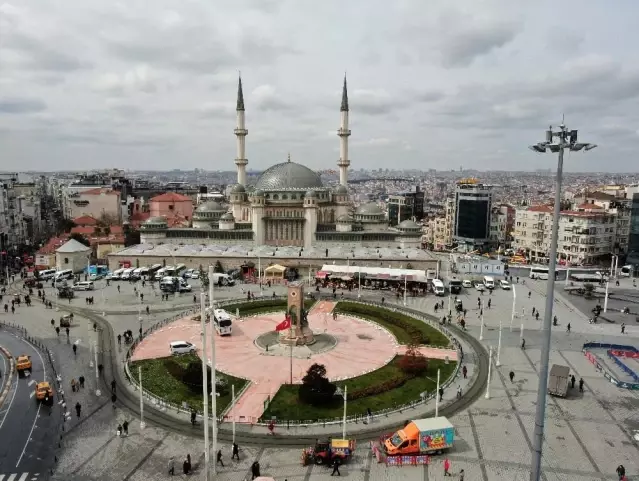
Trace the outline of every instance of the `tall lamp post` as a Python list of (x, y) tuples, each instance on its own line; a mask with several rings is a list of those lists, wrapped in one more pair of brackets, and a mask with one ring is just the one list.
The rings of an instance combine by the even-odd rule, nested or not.
[(214, 267), (209, 265), (209, 287), (210, 291), (209, 296), (209, 309), (211, 340), (211, 383), (212, 387), (211, 400), (212, 424), (212, 450), (214, 458), (212, 465), (212, 470), (214, 476), (216, 473), (217, 439), (217, 406), (216, 375), (216, 341), (215, 337), (216, 333), (214, 325), (214, 314), (213, 285), (212, 281), (214, 272)]
[(604, 305), (603, 313), (607, 313), (607, 309), (609, 294), (609, 285), (611, 281), (613, 278), (614, 273), (616, 273), (616, 264), (618, 257), (617, 255), (612, 255), (611, 260), (611, 264), (610, 273), (606, 282)]
[(532, 457), (531, 481), (539, 481), (541, 477), (542, 452), (548, 377), (551, 334), (551, 325), (553, 313), (554, 290), (557, 256), (559, 218), (561, 209), (561, 193), (564, 155), (564, 150), (579, 151), (583, 149), (587, 151), (595, 148), (596, 144), (578, 143), (578, 130), (568, 130), (562, 121), (558, 131), (553, 131), (551, 126), (546, 132), (546, 140), (530, 147), (534, 151), (540, 153), (558, 153), (558, 161), (556, 177), (555, 196), (549, 265), (548, 278), (546, 290), (546, 301), (543, 324), (543, 333), (537, 399)]
[[(204, 445), (205, 479), (210, 481), (210, 473), (209, 469), (210, 463), (210, 457), (208, 419), (208, 384), (207, 361), (207, 354), (206, 319), (206, 314), (205, 293), (200, 293), (200, 315), (202, 343), (202, 349), (203, 401), (203, 415)], [(212, 321), (210, 326), (212, 329)]]
[(512, 333), (516, 309), (516, 292), (515, 287), (516, 286), (512, 285), (513, 295), (513, 299), (511, 317), (510, 330)]

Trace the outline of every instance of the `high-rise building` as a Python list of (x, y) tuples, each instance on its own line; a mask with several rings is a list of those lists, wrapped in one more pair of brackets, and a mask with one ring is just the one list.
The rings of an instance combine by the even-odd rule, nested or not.
[(629, 238), (628, 245), (628, 251), (627, 262), (634, 266), (634, 274), (639, 276), (639, 193), (634, 193), (632, 197)]
[(454, 195), (455, 213), (453, 233), (453, 241), (459, 244), (466, 244), (468, 248), (474, 249), (482, 246), (489, 242), (491, 217), (491, 211), (493, 200), (493, 187), (483, 184), (476, 179), (471, 178), (458, 181), (456, 186)]
[(388, 207), (389, 225), (395, 226), (406, 220), (420, 221), (424, 216), (424, 193), (417, 184), (413, 191), (405, 192), (389, 196), (387, 201)]

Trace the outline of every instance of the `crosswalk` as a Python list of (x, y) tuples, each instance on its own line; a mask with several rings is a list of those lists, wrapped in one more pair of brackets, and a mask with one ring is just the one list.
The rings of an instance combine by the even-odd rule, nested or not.
[(21, 472), (23, 473), (18, 473), (4, 474), (0, 473), (0, 481), (35, 481), (39, 480), (39, 473)]

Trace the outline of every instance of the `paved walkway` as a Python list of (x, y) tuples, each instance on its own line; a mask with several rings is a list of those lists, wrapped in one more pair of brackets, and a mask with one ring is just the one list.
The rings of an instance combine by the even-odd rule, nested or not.
[[(331, 380), (338, 381), (362, 375), (378, 369), (389, 363), (396, 355), (405, 353), (407, 347), (398, 345), (395, 338), (386, 330), (373, 323), (359, 319), (341, 315), (334, 321), (331, 313), (336, 303), (329, 301), (320, 301), (308, 315), (309, 327), (316, 333), (328, 333), (336, 339), (337, 345), (328, 351), (300, 359), (298, 355), (292, 356), (266, 352), (255, 345), (254, 340), (262, 334), (273, 331), (283, 318), (281, 313), (259, 315), (243, 319), (235, 319), (232, 336), (215, 336), (216, 369), (227, 374), (250, 380), (251, 384), (238, 400), (227, 416), (241, 422), (254, 422), (262, 415), (265, 401), (276, 394), (281, 385), (289, 383), (292, 377), (293, 383), (300, 383), (311, 364), (318, 363), (324, 365)], [(133, 361), (145, 359), (170, 356), (169, 345), (171, 341), (183, 340), (193, 343), (202, 355), (201, 323), (187, 316), (153, 333), (142, 341), (132, 356)], [(456, 350), (424, 348), (419, 349), (426, 357), (456, 361), (457, 355)], [(207, 334), (207, 349), (209, 365), (211, 361), (211, 338)]]

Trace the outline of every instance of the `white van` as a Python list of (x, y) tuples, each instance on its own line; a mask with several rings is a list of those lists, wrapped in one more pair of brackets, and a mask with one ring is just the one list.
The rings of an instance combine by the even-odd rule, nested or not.
[(223, 273), (214, 273), (212, 279), (213, 284), (215, 285), (232, 286), (235, 284), (235, 280), (227, 274)]
[(436, 296), (444, 296), (445, 294), (445, 288), (443, 282), (439, 279), (434, 279), (432, 280), (433, 290)]
[(73, 271), (70, 269), (67, 269), (56, 272), (54, 279), (57, 281), (61, 279), (73, 279), (74, 275), (73, 276)]
[(194, 345), (186, 341), (174, 341), (169, 343), (171, 355), (192, 354), (196, 354), (196, 349)]
[(44, 281), (48, 280), (53, 279), (56, 273), (56, 269), (45, 269), (47, 270), (42, 270), (38, 272), (38, 276), (40, 280), (44, 280)]
[(121, 280), (127, 280), (131, 279), (131, 277), (136, 268), (127, 268), (121, 275)]
[(504, 290), (510, 290), (511, 288), (510, 283), (507, 281), (502, 279), (499, 282), (500, 287)]
[(112, 274), (112, 275), (111, 279), (116, 280), (120, 280), (121, 278), (122, 273), (125, 271), (125, 268), (118, 268), (120, 269), (116, 269)]
[(222, 336), (231, 335), (232, 331), (232, 321), (230, 316), (226, 310), (222, 309), (213, 309), (213, 316), (214, 326), (219, 335)]
[(94, 290), (94, 285), (93, 281), (82, 281), (73, 285), (73, 290), (82, 291), (89, 291)]
[(491, 290), (495, 288), (495, 285), (494, 278), (490, 276), (484, 276), (483, 281), (484, 286), (488, 289)]

